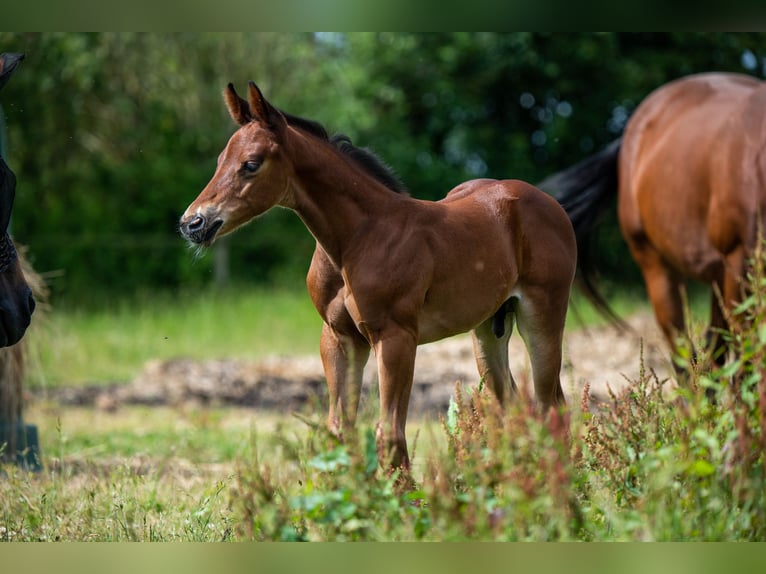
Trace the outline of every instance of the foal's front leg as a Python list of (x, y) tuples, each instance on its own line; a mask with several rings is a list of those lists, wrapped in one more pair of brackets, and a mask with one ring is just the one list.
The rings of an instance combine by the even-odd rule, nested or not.
[(382, 330), (377, 338), (373, 342), (377, 361), (380, 396), (380, 419), (377, 431), (378, 442), (383, 441), (391, 458), (391, 467), (409, 469), (410, 463), (408, 454), (405, 430), (410, 395), (413, 379), (415, 358), (417, 346), (417, 336), (412, 332), (397, 326)]
[(333, 433), (340, 436), (343, 429), (354, 425), (356, 419), (362, 384), (364, 368), (369, 357), (370, 349), (368, 342), (357, 332), (350, 334), (343, 334), (335, 331), (325, 323), (323, 327), (320, 343), (320, 352), (328, 388), (329, 407), (328, 426)]

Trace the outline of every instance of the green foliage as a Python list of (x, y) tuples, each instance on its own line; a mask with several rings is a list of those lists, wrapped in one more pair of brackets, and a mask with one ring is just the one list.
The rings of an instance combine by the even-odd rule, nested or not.
[(413, 533), (417, 540), (427, 532), (428, 517), (421, 505), (420, 494), (404, 490), (401, 486), (405, 479), (401, 473), (381, 470), (378, 461), (379, 450), (374, 431), (369, 427), (357, 433), (347, 433), (343, 442), (322, 428), (313, 431), (306, 442), (279, 436), (287, 457), (288, 466), (298, 470), (297, 489), (284, 488), (295, 479), (276, 481), (274, 477), (280, 475), (280, 469), (269, 462), (260, 462), (255, 469), (242, 469), (234, 498), (242, 518), (241, 534), (247, 538), (259, 540), (302, 541), (321, 540), (351, 541), (358, 540), (376, 541), (410, 539)]
[[(8, 126), (9, 163), (19, 180), (13, 227), (18, 242), (28, 245), (37, 271), (58, 273), (52, 281), (54, 297), (65, 295), (87, 304), (92, 288), (127, 293), (143, 288), (197, 286), (212, 282), (212, 258), (194, 259), (176, 233), (177, 218), (212, 176), (217, 156), (234, 127), (222, 105), (221, 90), (229, 81), (241, 85), (253, 78), (275, 104), (290, 112), (319, 120), (331, 131), (347, 132), (357, 144), (372, 147), (393, 166), (417, 197), (438, 199), (459, 182), (475, 177), (517, 178), (535, 181), (574, 162), (616, 137), (633, 109), (649, 91), (676, 76), (715, 69), (762, 74), (759, 65), (766, 53), (766, 38), (761, 34), (691, 33), (252, 33), (226, 34), (204, 33), (0, 33), (0, 50), (26, 52), (27, 58), (0, 95)], [(261, 283), (295, 281), (305, 273), (313, 247), (312, 238), (292, 213), (271, 213), (247, 230), (230, 237), (232, 278)], [(612, 276), (622, 279), (628, 255), (615, 226), (605, 228), (601, 251)]]
[(431, 514), (430, 521), (438, 532), (450, 539), (465, 540), (547, 541), (576, 539), (580, 517), (570, 481), (572, 470), (568, 432), (569, 415), (552, 411), (545, 416), (538, 412), (528, 400), (504, 412), (486, 390), (482, 389), (465, 398), (457, 390), (456, 425), (446, 425), (448, 448), (444, 457), (430, 459), (422, 488)]
[[(60, 420), (56, 429), (42, 430), (44, 472), (34, 477), (14, 467), (5, 467), (0, 496), (0, 538), (7, 540), (354, 540), (675, 541), (761, 541), (766, 535), (766, 469), (764, 465), (766, 388), (762, 322), (753, 322), (766, 312), (762, 290), (743, 308), (729, 334), (737, 351), (753, 350), (746, 360), (731, 367), (692, 370), (688, 385), (678, 389), (642, 370), (633, 385), (601, 405), (588, 405), (587, 388), (581, 405), (572, 404), (563, 412), (539, 413), (524, 396), (502, 412), (484, 388), (456, 396), (440, 427), (413, 421), (418, 432), (410, 475), (388, 471), (368, 415), (363, 418), (357, 431), (347, 431), (341, 439), (328, 433), (321, 422), (306, 426), (254, 412), (195, 409), (173, 412), (163, 409), (122, 409), (115, 413), (50, 406), (48, 414), (35, 413), (33, 420)], [(711, 402), (704, 390), (709, 386), (719, 390), (717, 399)], [(762, 266), (750, 275), (763, 286)]]
[[(30, 420), (49, 421), (41, 433), (44, 473), (33, 477), (14, 467), (6, 467), (0, 500), (0, 537), (6, 540), (314, 540), (689, 541), (761, 541), (766, 535), (766, 357), (764, 349), (766, 306), (766, 258), (761, 252), (749, 271), (747, 296), (734, 312), (726, 335), (737, 358), (721, 368), (702, 360), (689, 364), (688, 382), (679, 389), (643, 369), (640, 351), (635, 358), (640, 371), (630, 387), (597, 405), (590, 404), (586, 387), (581, 404), (570, 404), (564, 412), (539, 413), (526, 396), (502, 411), (484, 388), (456, 394), (439, 427), (411, 421), (415, 433), (412, 473), (389, 472), (375, 436), (371, 412), (364, 413), (357, 431), (346, 431), (342, 439), (327, 433), (322, 422), (305, 425), (244, 410), (124, 408), (115, 413), (50, 406), (32, 409)], [(715, 401), (705, 390), (715, 389)]]
[(593, 458), (589, 466), (604, 516), (610, 518), (611, 526), (621, 521), (629, 539), (672, 540), (760, 540), (766, 531), (766, 459), (766, 355), (763, 344), (763, 325), (766, 318), (766, 258), (762, 243), (754, 255), (747, 282), (748, 295), (729, 317), (730, 330), (720, 334), (730, 343), (731, 360), (719, 367), (706, 356), (695, 363), (687, 359), (694, 356), (689, 337), (680, 352), (687, 375), (686, 385), (669, 401), (659, 381), (643, 372), (634, 393), (613, 398), (612, 408), (595, 415), (587, 426), (586, 445)]
[[(245, 82), (256, 74), (270, 95), (286, 105), (302, 107), (296, 95), (315, 92), (311, 83), (325, 80), (320, 74), (306, 77), (287, 63), (295, 57), (311, 70), (318, 55), (311, 50), (312, 36), (263, 34), (240, 35), (103, 33), (99, 34), (1, 34), (0, 44), (27, 53), (27, 60), (2, 95), (8, 120), (10, 159), (19, 181), (13, 228), (18, 241), (31, 246), (30, 254), (37, 270), (64, 272), (52, 282), (55, 295), (64, 294), (88, 303), (83, 294), (93, 289), (124, 293), (154, 286), (203, 285), (210, 282), (211, 259), (196, 260), (176, 232), (178, 217), (212, 175), (216, 158), (233, 129), (219, 94), (228, 81)], [(265, 257), (266, 265), (252, 265), (252, 259), (299, 249), (303, 268), (307, 268), (313, 243), (298, 221), (278, 219), (266, 224), (266, 240), (245, 243), (246, 255), (234, 249), (232, 266), (250, 270), (250, 276), (267, 283), (275, 263), (297, 265), (293, 257)]]
[(448, 448), (430, 452), (422, 477), (413, 485), (370, 465), (371, 428), (362, 429), (359, 440), (341, 443), (325, 438), (319, 451), (315, 439), (291, 445), (290, 476), (276, 479), (277, 465), (265, 462), (244, 470), (233, 494), (234, 513), (242, 518), (242, 537), (260, 540), (352, 540), (655, 541), (711, 541), (760, 540), (766, 533), (765, 480), (760, 429), (765, 417), (733, 407), (733, 412), (709, 403), (703, 392), (687, 392), (670, 401), (657, 380), (647, 375), (636, 382), (635, 388), (613, 398), (611, 403), (576, 419), (552, 412), (546, 417), (525, 406), (501, 414), (492, 400), (479, 392), (469, 401), (459, 399), (454, 427), (445, 426)]
[[(446, 540), (565, 541), (569, 540), (730, 541), (762, 540), (766, 533), (766, 356), (764, 349), (766, 309), (766, 251), (761, 251), (749, 274), (749, 295), (733, 313), (727, 334), (735, 359), (721, 368), (691, 364), (685, 385), (675, 389), (642, 368), (632, 386), (599, 405), (590, 405), (587, 386), (579, 410), (575, 404), (562, 412), (540, 413), (529, 400), (522, 400), (504, 410), (481, 388), (464, 397), (458, 390), (442, 424), (447, 448), (430, 449), (425, 463), (415, 463), (421, 471), (404, 480), (372, 466), (373, 431), (367, 428), (340, 441), (319, 432), (305, 445), (291, 446), (293, 475), (288, 481), (263, 487), (262, 476), (271, 476), (274, 466), (260, 464), (244, 472), (234, 496), (235, 510), (248, 526), (242, 535), (259, 539), (354, 540)], [(717, 390), (713, 400), (705, 389)]]
[(0, 538), (7, 540), (324, 540), (703, 541), (761, 541), (766, 535), (766, 365), (764, 320), (766, 316), (766, 256), (762, 250), (749, 270), (747, 295), (732, 315), (727, 333), (736, 360), (719, 367), (702, 360), (689, 364), (687, 383), (678, 388), (643, 370), (640, 352), (635, 357), (640, 370), (632, 385), (602, 404), (591, 405), (586, 387), (582, 401), (561, 412), (540, 413), (525, 396), (502, 411), (484, 388), (456, 396), (439, 427), (412, 420), (416, 432), (410, 474), (388, 471), (367, 412), (356, 431), (346, 431), (341, 439), (325, 431), (323, 423), (298, 424), (254, 412), (199, 409), (122, 409), (115, 413), (50, 406), (32, 413), (31, 420), (49, 421), (41, 434), (44, 472), (34, 477), (15, 467), (5, 467), (0, 489)]

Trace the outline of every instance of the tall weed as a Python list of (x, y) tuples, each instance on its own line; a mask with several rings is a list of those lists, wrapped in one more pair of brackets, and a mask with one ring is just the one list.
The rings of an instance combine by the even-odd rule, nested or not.
[[(690, 366), (685, 382), (679, 386), (644, 369), (642, 349), (637, 349), (637, 375), (629, 386), (600, 405), (591, 406), (586, 385), (581, 404), (543, 414), (527, 396), (504, 409), (480, 386), (468, 394), (458, 389), (438, 432), (443, 446), (426, 453), (421, 475), (409, 477), (409, 482), (380, 464), (372, 426), (364, 426), (340, 440), (317, 428), (307, 441), (286, 441), (287, 462), (258, 461), (243, 470), (232, 491), (233, 513), (241, 518), (241, 538), (265, 540), (510, 540), (563, 541), (654, 540), (658, 541), (759, 540), (766, 538), (766, 296), (766, 259), (761, 248), (749, 271), (747, 296), (732, 314), (726, 336), (732, 357), (724, 366)], [(692, 357), (691, 345), (680, 356)]]

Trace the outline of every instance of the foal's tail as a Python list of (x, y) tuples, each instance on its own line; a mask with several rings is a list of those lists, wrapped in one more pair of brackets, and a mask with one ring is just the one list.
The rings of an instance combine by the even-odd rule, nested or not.
[(596, 286), (596, 271), (589, 249), (589, 237), (599, 218), (617, 195), (618, 183), (617, 161), (622, 139), (618, 139), (599, 152), (568, 168), (552, 175), (536, 185), (556, 198), (566, 211), (573, 225), (576, 235), (578, 251), (578, 281), (583, 292), (598, 310), (613, 322), (623, 328), (627, 328), (627, 324), (615, 314)]

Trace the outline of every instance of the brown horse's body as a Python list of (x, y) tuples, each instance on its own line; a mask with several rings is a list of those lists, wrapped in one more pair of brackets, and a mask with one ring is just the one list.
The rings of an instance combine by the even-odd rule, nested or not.
[[(594, 175), (612, 178), (616, 165), (617, 187), (603, 184), (603, 195), (617, 190), (619, 223), (631, 252), (642, 272), (658, 323), (672, 348), (685, 330), (681, 286), (686, 279), (695, 279), (714, 286), (720, 293), (726, 306), (730, 307), (742, 297), (742, 280), (747, 258), (754, 247), (766, 210), (766, 84), (744, 75), (712, 73), (690, 76), (664, 85), (648, 96), (636, 110), (627, 125), (621, 143), (541, 183), (541, 187), (556, 193), (569, 212), (586, 212), (582, 198), (599, 185)], [(725, 312), (714, 293), (712, 303), (710, 339), (715, 339), (717, 330), (726, 326)], [(588, 232), (587, 226), (579, 226), (576, 214), (573, 218), (580, 240)], [(717, 341), (717, 361), (725, 359), (721, 341)], [(592, 203), (604, 203), (598, 197)]]
[[(13, 243), (7, 231), (11, 216), (15, 195), (16, 177), (0, 156), (0, 347), (12, 346), (21, 339), (30, 323), (35, 306), (34, 298), (25, 278)], [(0, 89), (4, 86), (24, 56), (20, 54), (2, 53), (0, 57)]]
[(393, 465), (408, 465), (405, 426), (417, 345), (471, 330), (479, 372), (501, 401), (509, 397), (515, 388), (508, 364), (508, 342), (515, 319), (529, 350), (537, 399), (547, 407), (564, 401), (559, 378), (563, 329), (576, 258), (575, 236), (568, 218), (556, 201), (532, 186), (519, 181), (476, 180), (459, 185), (441, 202), (428, 202), (395, 193), (325, 139), (307, 131), (272, 107), (251, 83), (249, 102), (239, 99), (230, 86), (225, 96), (232, 116), (240, 126), (221, 155), (215, 176), (182, 217), (181, 232), (194, 243), (208, 244), (277, 204), (294, 210), (318, 240), (307, 280), (309, 293), (324, 322), (320, 348), (330, 395), (329, 425), (337, 432), (355, 420), (364, 366), (372, 348), (375, 353), (379, 376), (381, 432), (393, 449)]

